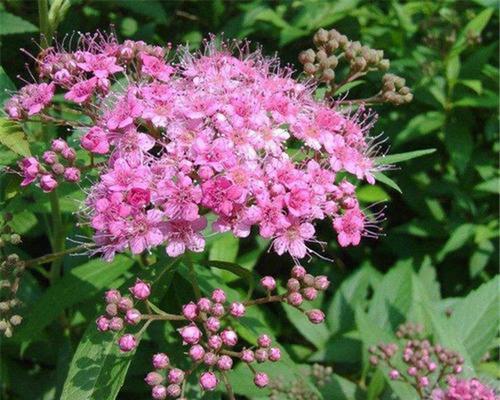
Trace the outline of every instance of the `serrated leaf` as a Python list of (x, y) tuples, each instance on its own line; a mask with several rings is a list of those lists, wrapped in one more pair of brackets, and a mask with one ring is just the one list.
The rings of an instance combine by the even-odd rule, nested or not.
[(12, 14), (5, 11), (0, 11), (0, 36), (5, 35), (24, 33), (28, 33), (37, 32), (38, 28), (30, 22), (23, 19), (17, 16)]
[(423, 149), (425, 150), (420, 150), (402, 153), (386, 155), (381, 157), (377, 157), (375, 160), (375, 164), (380, 165), (394, 164), (405, 161), (424, 156), (430, 154), (434, 153), (437, 149)]
[(21, 156), (26, 157), (30, 156), (31, 154), (27, 137), (22, 127), (19, 123), (9, 120), (5, 118), (0, 118), (0, 144), (2, 145), (11, 151)]
[(500, 300), (499, 295), (499, 289), (500, 279), (497, 277), (473, 291), (462, 301), (458, 305), (453, 311), (451, 318), (451, 323), (457, 335), (467, 350), (473, 362), (478, 362), (481, 358), (491, 346), (496, 336), (499, 323), (498, 305)]

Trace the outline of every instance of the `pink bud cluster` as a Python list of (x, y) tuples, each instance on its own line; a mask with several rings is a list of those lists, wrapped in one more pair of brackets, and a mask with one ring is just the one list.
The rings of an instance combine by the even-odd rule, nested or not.
[[(198, 252), (204, 250), (205, 240), (202, 232), (207, 225), (206, 212), (213, 212), (217, 216), (210, 229), (215, 232), (231, 231), (236, 237), (247, 237), (254, 225), (262, 237), (272, 240), (272, 247), (277, 254), (289, 253), (296, 260), (314, 252), (308, 244), (317, 242), (314, 222), (329, 219), (341, 246), (358, 245), (362, 236), (376, 236), (378, 228), (373, 220), (361, 210), (355, 191), (355, 181), (375, 182), (374, 172), (380, 169), (373, 159), (378, 146), (367, 134), (374, 121), (362, 109), (356, 113), (346, 113), (334, 103), (315, 100), (313, 83), (302, 83), (293, 78), (291, 69), (280, 67), (277, 59), (263, 57), (260, 51), (249, 53), (247, 44), (231, 48), (227, 44), (217, 45), (215, 40), (205, 42), (203, 53), (192, 54), (181, 48), (167, 61), (168, 48), (149, 46), (142, 42), (126, 41), (120, 45), (113, 36), (81, 35), (78, 49), (70, 52), (58, 47), (47, 49), (36, 58), (40, 77), (45, 83), (27, 85), (6, 104), (6, 111), (12, 119), (23, 119), (37, 115), (46, 120), (57, 118), (50, 106), (53, 94), (59, 90), (72, 107), (90, 118), (91, 123), (77, 122), (80, 128), (84, 124), (81, 147), (94, 155), (105, 157), (97, 166), (100, 170), (99, 180), (90, 188), (82, 213), (95, 231), (94, 240), (106, 259), (129, 249), (135, 254), (163, 245), (170, 256), (177, 256), (189, 250)], [(26, 183), (33, 176), (34, 160), (28, 159), (23, 170)], [(44, 177), (44, 187), (51, 188), (55, 183)], [(75, 125), (74, 121), (62, 120), (64, 124)], [(125, 75), (118, 85), (112, 85)]]
[(498, 400), (500, 397), (496, 395), (494, 390), (481, 382), (477, 378), (467, 379), (459, 379), (451, 375), (447, 380), (447, 389), (437, 389), (432, 392), (431, 399), (434, 400)]
[(42, 163), (35, 157), (28, 157), (21, 160), (19, 164), (23, 178), (20, 186), (26, 186), (34, 182), (38, 182), (41, 189), (45, 192), (51, 192), (56, 188), (61, 180), (73, 183), (79, 182), (81, 173), (79, 168), (75, 166), (76, 152), (73, 148), (69, 146), (65, 140), (61, 139), (56, 139), (52, 141), (50, 150), (44, 152), (42, 158)]
[(434, 387), (440, 384), (445, 378), (453, 376), (462, 372), (464, 360), (457, 352), (445, 348), (440, 345), (432, 345), (427, 339), (419, 339), (415, 338), (422, 333), (424, 327), (414, 324), (406, 324), (399, 327), (396, 335), (401, 338), (407, 338), (401, 351), (401, 361), (405, 365), (404, 369), (398, 368), (395, 364), (395, 360), (400, 348), (396, 343), (380, 344), (369, 348), (370, 356), (369, 361), (374, 367), (381, 363), (386, 364), (389, 368), (389, 378), (392, 380), (399, 380), (407, 383), (414, 387), (419, 393), (430, 393)]
[[(115, 289), (108, 290), (105, 294), (106, 309), (106, 313), (98, 317), (96, 321), (97, 329), (102, 332), (110, 331), (121, 332), (128, 326), (134, 326), (140, 323), (142, 319), (142, 313), (136, 307), (137, 303), (147, 300), (151, 292), (150, 284), (137, 279), (136, 283), (129, 290), (132, 296), (125, 296)], [(131, 351), (135, 349), (137, 345), (137, 339), (133, 334), (127, 333), (121, 336), (118, 341), (119, 348), (125, 352)]]

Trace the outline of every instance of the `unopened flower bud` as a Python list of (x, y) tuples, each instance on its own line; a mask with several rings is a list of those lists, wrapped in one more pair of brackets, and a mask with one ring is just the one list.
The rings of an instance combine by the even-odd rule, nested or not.
[(244, 316), (246, 310), (244, 305), (243, 304), (238, 302), (235, 302), (230, 305), (230, 314), (235, 317), (238, 318)]
[(260, 347), (268, 347), (270, 346), (272, 342), (271, 338), (267, 335), (265, 334), (263, 334), (259, 336), (257, 342)]
[(315, 279), (313, 275), (309, 274), (305, 274), (303, 277), (303, 282), (305, 286), (314, 286)]
[(216, 317), (221, 317), (224, 315), (225, 311), (224, 307), (223, 305), (219, 303), (216, 303), (212, 305), (211, 310), (210, 310), (212, 315)]
[(189, 320), (193, 320), (197, 317), (198, 313), (198, 308), (196, 304), (192, 302), (190, 302), (182, 307), (182, 313), (185, 318)]
[(181, 328), (178, 330), (185, 344), (197, 344), (201, 338), (202, 337), (202, 333), (198, 327), (194, 324), (190, 324), (192, 325), (185, 326)]
[(296, 265), (292, 268), (291, 272), (291, 276), (296, 279), (301, 280), (305, 277), (306, 273), (306, 272), (305, 268), (300, 265)]
[(118, 307), (120, 311), (125, 312), (132, 308), (133, 306), (133, 302), (131, 298), (129, 297), (123, 297), (119, 300), (118, 305)]
[(168, 373), (167, 378), (170, 384), (177, 384), (181, 383), (184, 379), (185, 375), (184, 371), (178, 368), (172, 368)]
[(275, 290), (276, 288), (276, 282), (274, 278), (270, 276), (264, 276), (260, 281), (261, 284), (266, 290), (271, 291)]
[(176, 384), (172, 384), (168, 386), (167, 385), (166, 392), (168, 397), (176, 398), (180, 396), (182, 390), (180, 386)]
[(20, 244), (21, 242), (21, 238), (19, 234), (15, 234), (15, 233), (10, 236), (10, 240), (11, 244), (16, 245)]
[(41, 189), (45, 192), (51, 192), (58, 186), (58, 182), (54, 179), (52, 175), (46, 174), (47, 175), (43, 175), (40, 179), (40, 185)]
[(315, 53), (313, 49), (307, 49), (309, 50), (302, 51), (299, 55), (299, 62), (302, 64), (313, 63), (315, 59)]
[(201, 374), (199, 381), (201, 388), (206, 391), (211, 391), (215, 389), (218, 383), (218, 380), (216, 376), (213, 372), (205, 372)]
[(262, 372), (259, 372), (255, 374), (254, 381), (255, 385), (260, 388), (266, 387), (269, 383), (269, 378), (267, 374)]
[(117, 304), (121, 298), (120, 292), (118, 290), (112, 289), (110, 290), (108, 290), (105, 294), (105, 300), (108, 304), (109, 303)]
[(214, 333), (218, 331), (220, 328), (220, 321), (218, 318), (214, 317), (209, 317), (206, 321), (206, 326), (209, 331)]
[(395, 370), (391, 370), (389, 373), (389, 376), (391, 380), (396, 380), (398, 379), (400, 375), (399, 371)]
[(145, 300), (150, 296), (151, 292), (151, 285), (142, 281), (142, 280), (138, 279), (137, 280), (133, 287), (129, 288), (130, 291), (134, 297), (138, 300)]
[(329, 68), (328, 68), (323, 71), (321, 76), (321, 80), (325, 82), (329, 82), (335, 79), (335, 73), (333, 69)]
[(203, 361), (205, 365), (209, 366), (213, 366), (217, 363), (218, 357), (215, 353), (211, 352), (206, 352), (203, 358)]
[(217, 303), (221, 304), (225, 302), (226, 300), (226, 296), (225, 292), (221, 289), (216, 289), (212, 292), (212, 296), (211, 297), (214, 302)]
[(78, 182), (80, 179), (80, 170), (77, 168), (73, 167), (69, 167), (65, 169), (64, 174), (64, 178), (69, 182), (73, 182), (71, 183)]
[(106, 309), (106, 311), (107, 315), (112, 317), (116, 316), (118, 312), (118, 308), (116, 304), (112, 303), (111, 304), (107, 304)]
[(255, 351), (254, 355), (257, 362), (262, 363), (268, 360), (268, 353), (267, 349), (263, 348), (260, 348)]
[(287, 287), (290, 292), (295, 292), (299, 291), (301, 286), (299, 281), (298, 280), (294, 278), (290, 278), (287, 282)]
[(162, 383), (163, 379), (162, 375), (156, 372), (149, 372), (144, 379), (146, 383), (150, 386), (154, 386), (158, 385)]
[(168, 367), (169, 363), (169, 357), (164, 353), (158, 353), (153, 355), (152, 360), (153, 367), (156, 369), (164, 369)]
[(190, 358), (195, 362), (202, 361), (205, 354), (205, 351), (203, 347), (203, 346), (196, 344), (198, 345), (194, 345), (190, 348), (189, 353)]
[(110, 319), (109, 325), (109, 329), (116, 332), (121, 331), (123, 328), (123, 319), (118, 317), (114, 317)]
[(287, 302), (291, 305), (296, 307), (300, 306), (303, 302), (303, 298), (301, 294), (298, 292), (291, 292), (287, 297)]
[(157, 385), (152, 388), (152, 398), (155, 400), (162, 400), (166, 399), (167, 393), (165, 386), (161, 385)]
[(211, 306), (211, 302), (209, 299), (205, 298), (200, 298), (197, 303), (197, 304), (199, 311), (203, 312), (207, 312), (210, 310)]
[(65, 171), (65, 168), (63, 164), (59, 163), (54, 163), (51, 168), (52, 172), (56, 175), (63, 175)]
[(125, 334), (120, 338), (118, 342), (120, 350), (124, 352), (128, 352), (132, 350), (137, 346), (137, 342), (135, 337), (131, 334)]
[(314, 287), (318, 290), (323, 291), (327, 289), (329, 287), (330, 283), (329, 278), (323, 275), (320, 275), (314, 278)]
[(325, 318), (325, 316), (323, 312), (321, 310), (317, 309), (314, 309), (307, 312), (306, 313), (307, 316), (310, 322), (314, 324), (319, 324), (323, 322)]
[(308, 63), (305, 64), (303, 70), (304, 68), (304, 72), (309, 75), (313, 75), (317, 70), (317, 67), (313, 64), (308, 62)]
[(215, 350), (219, 350), (222, 346), (223, 342), (220, 336), (216, 335), (212, 335), (208, 340), (208, 344), (211, 349)]
[(242, 361), (247, 363), (251, 363), (255, 360), (255, 356), (253, 351), (249, 349), (246, 349), (242, 350), (240, 357)]
[(303, 290), (303, 296), (306, 300), (311, 301), (317, 298), (318, 293), (316, 289), (312, 287), (308, 287)]
[(233, 365), (233, 361), (230, 357), (226, 355), (222, 355), (218, 360), (217, 362), (217, 366), (220, 370), (225, 371), (229, 370), (231, 369)]
[(281, 356), (281, 352), (279, 348), (270, 348), (268, 352), (268, 357), (270, 361), (275, 362), (280, 360)]
[(322, 28), (320, 28), (315, 34), (313, 37), (313, 41), (316, 45), (320, 45), (328, 41), (329, 39), (329, 32)]
[(109, 328), (109, 323), (110, 323), (109, 319), (104, 316), (100, 316), (96, 321), (97, 329), (101, 332), (106, 332)]
[(127, 324), (134, 325), (138, 324), (140, 321), (142, 316), (139, 310), (135, 309), (131, 309), (127, 311), (125, 317), (125, 321)]
[(223, 342), (226, 346), (234, 346), (236, 345), (238, 341), (238, 337), (235, 331), (234, 331), (230, 329), (226, 329), (221, 332), (220, 336)]

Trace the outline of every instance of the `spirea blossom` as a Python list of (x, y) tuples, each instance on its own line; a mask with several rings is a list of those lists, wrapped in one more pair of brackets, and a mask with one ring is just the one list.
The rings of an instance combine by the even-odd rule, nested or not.
[[(248, 43), (231, 46), (211, 40), (205, 42), (203, 51), (193, 54), (182, 48), (172, 55), (169, 48), (150, 46), (142, 42), (125, 41), (122, 45), (111, 36), (81, 35), (78, 49), (70, 52), (58, 47), (45, 50), (37, 59), (41, 83), (25, 86), (6, 105), (7, 114), (14, 119), (22, 119), (37, 114), (48, 118), (52, 97), (56, 91), (64, 94), (65, 99), (90, 119), (91, 123), (78, 123), (81, 147), (103, 161), (91, 166), (99, 169), (99, 176), (89, 191), (81, 213), (93, 229), (96, 248), (110, 261), (117, 252), (131, 251), (135, 255), (162, 245), (172, 258), (187, 251), (202, 252), (205, 246), (206, 213), (213, 212), (215, 219), (209, 228), (216, 233), (231, 231), (236, 237), (247, 237), (254, 226), (262, 237), (271, 240), (273, 250), (280, 255), (287, 253), (297, 260), (314, 253), (310, 245), (318, 241), (315, 224), (321, 220), (329, 220), (341, 246), (358, 245), (362, 236), (374, 235), (372, 221), (360, 207), (354, 190), (356, 181), (375, 182), (374, 173), (378, 169), (373, 158), (374, 140), (368, 135), (374, 119), (361, 108), (356, 113), (344, 111), (333, 102), (315, 100), (313, 83), (295, 80), (289, 67), (280, 67), (278, 59), (264, 57), (260, 51), (250, 52)], [(36, 159), (30, 158), (22, 162), (23, 186), (33, 182), (40, 174)], [(44, 191), (52, 191), (58, 183), (52, 176), (42, 175), (39, 181)], [(81, 175), (74, 169), (64, 175), (69, 182), (77, 182)]]

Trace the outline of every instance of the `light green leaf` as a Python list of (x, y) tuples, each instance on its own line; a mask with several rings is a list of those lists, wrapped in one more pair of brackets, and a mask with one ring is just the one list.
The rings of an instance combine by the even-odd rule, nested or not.
[(302, 335), (304, 337), (310, 342), (316, 346), (316, 348), (321, 349), (325, 344), (330, 336), (330, 333), (328, 329), (324, 324), (320, 324), (316, 325), (311, 323), (306, 316), (302, 312), (291, 306), (283, 305), (286, 314), (289, 320)]
[(3, 67), (1, 65), (0, 67), (0, 106), (3, 106), (5, 100), (9, 98), (10, 98), (10, 96), (9, 91), (15, 91), (16, 89), (15, 85), (6, 73)]
[(5, 11), (0, 11), (0, 36), (5, 35), (24, 33), (28, 33), (37, 32), (38, 28), (30, 22), (27, 21), (17, 16), (12, 14)]
[(381, 201), (386, 201), (390, 200), (390, 196), (388, 194), (385, 190), (379, 186), (369, 185), (365, 185), (361, 187), (356, 191), (358, 200), (362, 202), (373, 203)]
[(396, 182), (395, 182), (384, 174), (380, 172), (373, 173), (376, 180), (383, 183), (397, 191), (397, 192), (402, 193), (402, 191)]
[(28, 141), (25, 133), (22, 127), (19, 123), (9, 120), (5, 118), (0, 118), (0, 144), (4, 146), (11, 151), (21, 156), (26, 157), (30, 156), (31, 154)]
[(408, 152), (396, 154), (392, 154), (379, 157), (375, 158), (375, 163), (378, 165), (396, 164), (397, 163), (424, 156), (430, 154), (434, 153), (437, 149), (422, 149), (424, 150), (419, 150)]
[(419, 114), (409, 121), (407, 125), (396, 137), (393, 144), (396, 146), (407, 141), (418, 138), (431, 133), (439, 129), (444, 125), (445, 119), (445, 115), (443, 112), (435, 111), (430, 111), (423, 114)]
[(438, 260), (441, 261), (446, 257), (446, 255), (459, 249), (464, 246), (467, 242), (472, 236), (474, 232), (474, 225), (466, 223), (459, 226), (454, 230), (445, 244), (437, 256)]
[(477, 363), (491, 346), (496, 337), (499, 324), (499, 315), (498, 311), (499, 299), (499, 288), (500, 280), (498, 277), (484, 284), (476, 290), (471, 292), (453, 311), (451, 319), (451, 323), (459, 339), (463, 344), (467, 350), (473, 362)]
[(236, 259), (238, 253), (239, 245), (239, 240), (234, 235), (228, 232), (221, 235), (219, 235), (210, 248), (209, 257), (210, 260), (230, 262), (230, 263), (234, 263)]

